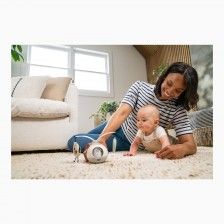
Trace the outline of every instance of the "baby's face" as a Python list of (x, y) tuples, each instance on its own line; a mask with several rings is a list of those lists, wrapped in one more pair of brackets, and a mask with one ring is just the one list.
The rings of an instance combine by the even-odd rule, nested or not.
[(141, 131), (147, 135), (151, 134), (155, 129), (158, 124), (158, 119), (156, 119), (156, 117), (152, 115), (148, 115), (150, 114), (143, 112), (145, 111), (139, 111), (138, 115), (137, 116), (137, 125), (138, 129), (142, 130)]

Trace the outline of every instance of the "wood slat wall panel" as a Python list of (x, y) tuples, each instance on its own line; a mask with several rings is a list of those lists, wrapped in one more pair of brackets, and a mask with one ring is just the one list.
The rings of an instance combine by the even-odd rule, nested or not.
[(157, 68), (159, 65), (164, 64), (171, 64), (178, 61), (185, 62), (191, 65), (191, 63), (190, 50), (189, 45), (134, 45), (134, 46), (143, 56), (146, 60), (147, 76), (149, 82), (151, 83), (155, 83), (157, 78), (156, 76), (153, 76), (153, 70)]
[(150, 55), (152, 55), (157, 52), (158, 48), (159, 50), (160, 45), (134, 45), (134, 46), (139, 52), (141, 54), (147, 59)]

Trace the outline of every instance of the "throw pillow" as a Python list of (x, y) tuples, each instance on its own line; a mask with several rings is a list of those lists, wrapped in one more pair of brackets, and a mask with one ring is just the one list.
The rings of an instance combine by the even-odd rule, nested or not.
[(20, 76), (16, 77), (12, 77), (11, 80), (11, 97), (20, 98), (40, 98), (44, 89), (46, 85), (46, 83), (49, 78), (50, 77), (42, 76)]
[(55, 78), (50, 78), (47, 82), (46, 88), (45, 88), (41, 97), (41, 98), (45, 99), (49, 99), (54, 100), (64, 101), (67, 91), (70, 81), (71, 83), (71, 78), (69, 77), (59, 77)]

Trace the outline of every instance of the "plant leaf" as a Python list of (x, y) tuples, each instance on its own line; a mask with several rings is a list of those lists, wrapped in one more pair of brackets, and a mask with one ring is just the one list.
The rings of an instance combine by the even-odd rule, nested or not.
[(12, 58), (15, 62), (19, 61), (20, 63), (21, 59), (24, 63), (24, 58), (22, 54), (21, 55), (22, 51), (22, 46), (20, 45), (12, 45), (11, 54)]
[(20, 61), (20, 57), (23, 61), (24, 63), (24, 59), (21, 53), (20, 55), (18, 52), (19, 57), (19, 61)]
[(22, 49), (21, 45), (16, 45), (18, 50), (19, 50), (20, 53), (22, 53)]
[(11, 49), (11, 55), (14, 61), (16, 62), (18, 59), (18, 55), (16, 51)]

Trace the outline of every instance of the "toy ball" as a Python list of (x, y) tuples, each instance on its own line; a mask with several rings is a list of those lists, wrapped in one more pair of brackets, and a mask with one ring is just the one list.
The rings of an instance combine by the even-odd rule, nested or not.
[(106, 146), (97, 142), (93, 142), (87, 146), (84, 152), (84, 157), (86, 161), (86, 162), (95, 163), (101, 163), (106, 161), (108, 154), (108, 150)]

